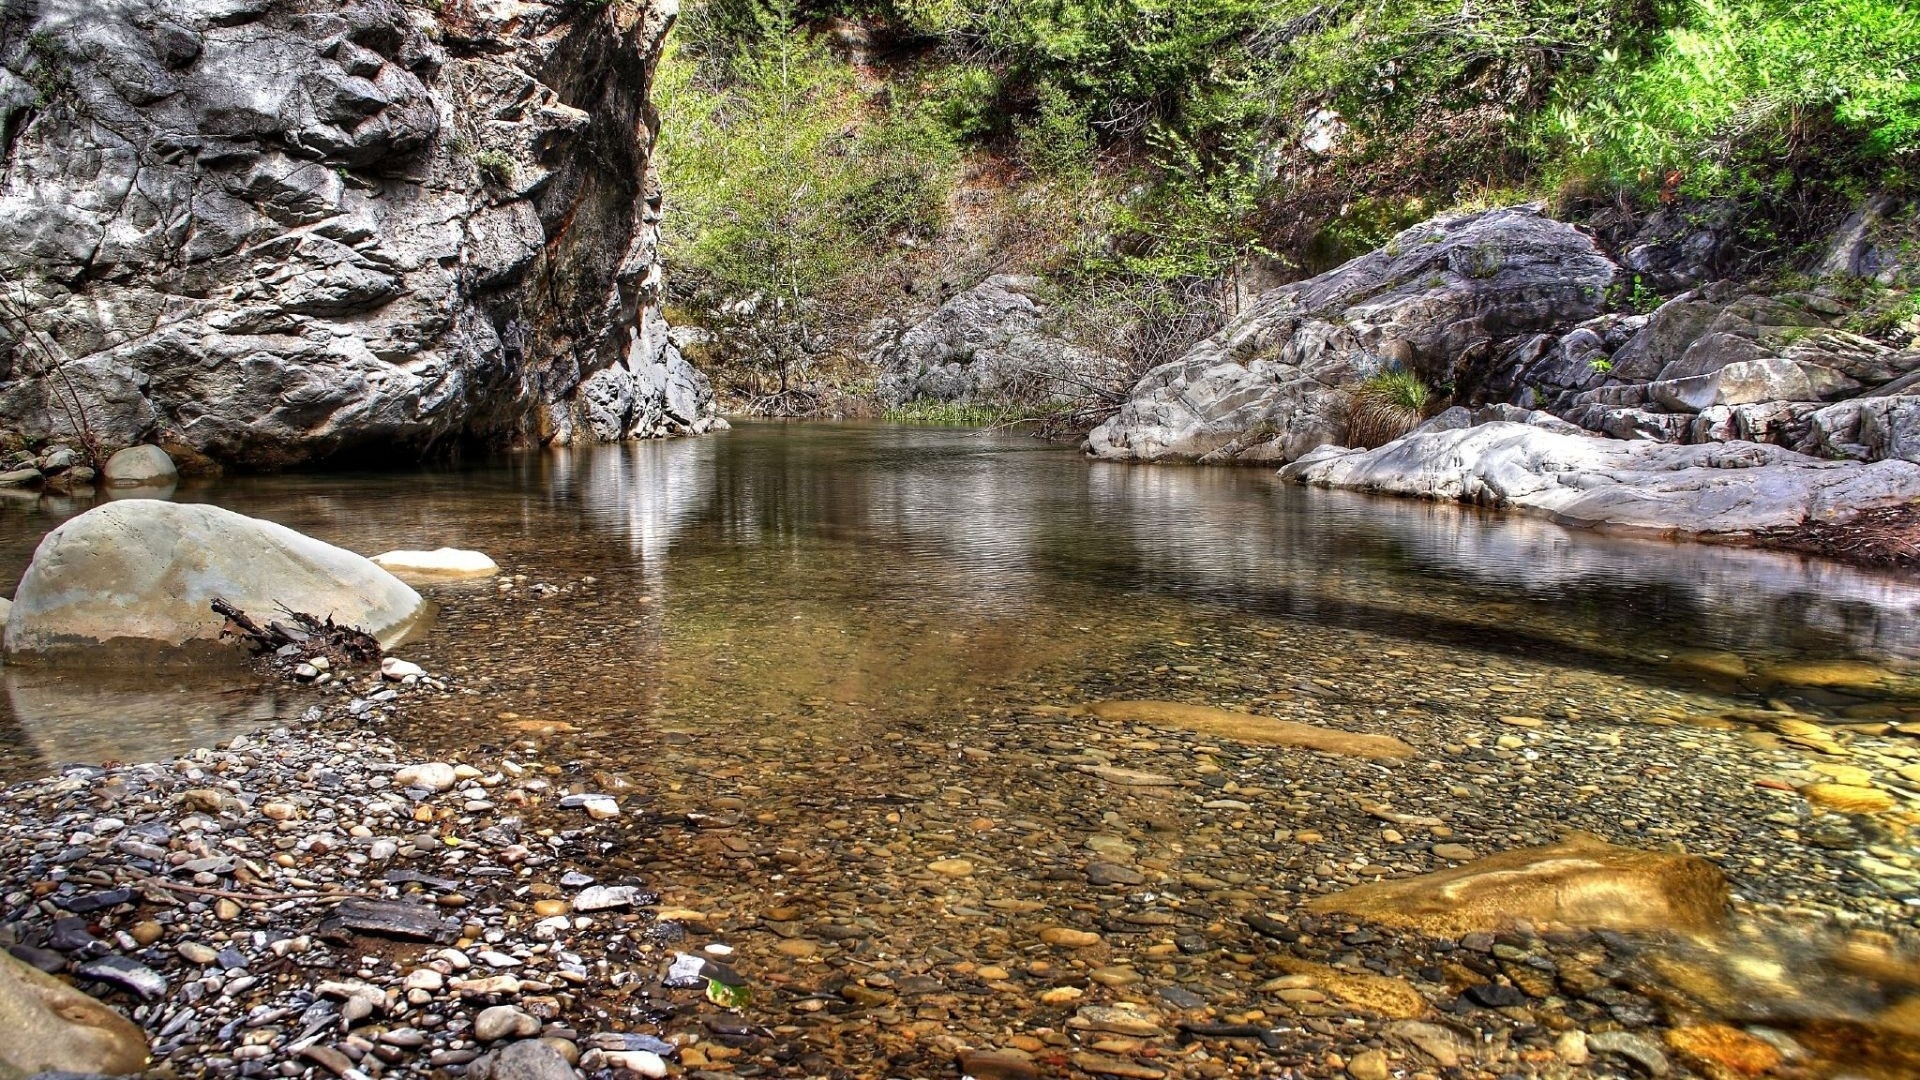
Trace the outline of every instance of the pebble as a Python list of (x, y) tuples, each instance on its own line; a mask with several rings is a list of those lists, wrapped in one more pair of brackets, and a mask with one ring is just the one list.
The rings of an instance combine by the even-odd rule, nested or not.
[(475, 1038), (482, 1042), (493, 1042), (505, 1039), (527, 1038), (539, 1033), (541, 1025), (539, 1020), (516, 1006), (498, 1005), (481, 1010), (474, 1020), (472, 1029)]
[(928, 864), (927, 869), (932, 872), (939, 875), (958, 878), (971, 876), (975, 870), (973, 863), (964, 859), (942, 859)]
[(1074, 948), (1084, 948), (1100, 944), (1102, 938), (1098, 934), (1067, 927), (1054, 926), (1043, 929), (1038, 936), (1042, 941), (1052, 945)]
[(434, 792), (442, 792), (452, 788), (457, 779), (453, 766), (443, 762), (431, 762), (406, 766), (393, 773), (394, 782), (402, 787), (421, 788)]

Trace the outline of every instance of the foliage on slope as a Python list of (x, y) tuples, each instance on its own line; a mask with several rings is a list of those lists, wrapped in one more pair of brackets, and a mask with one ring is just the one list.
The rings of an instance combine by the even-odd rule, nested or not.
[[(1043, 272), (1090, 331), (1199, 333), (1234, 304), (1241, 270), (1308, 273), (1375, 245), (1400, 227), (1452, 205), (1536, 197), (1617, 225), (1659, 205), (1730, 199), (1754, 252), (1779, 257), (1871, 190), (1906, 190), (1920, 140), (1920, 10), (1901, 0), (1465, 0), (706, 0), (689, 8), (678, 51), (663, 68), (663, 154), (672, 202), (668, 251), (692, 312), (705, 323), (727, 303), (785, 304), (799, 342), (787, 356), (857, 352), (856, 326), (927, 295), (915, 287), (982, 268)], [(1167, 351), (1164, 339), (1109, 345), (1148, 358)], [(831, 47), (851, 33), (859, 48)]]

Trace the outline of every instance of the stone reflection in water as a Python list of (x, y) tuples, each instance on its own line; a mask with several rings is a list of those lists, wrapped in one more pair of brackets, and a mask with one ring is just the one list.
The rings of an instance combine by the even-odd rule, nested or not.
[[(4, 687), (6, 707), (0, 714), (0, 733), (38, 764), (41, 773), (66, 762), (139, 762), (165, 760), (194, 747), (215, 745), (307, 707), (298, 690), (277, 684), (257, 683), (235, 687), (232, 671), (206, 678), (170, 672), (127, 674), (99, 671), (52, 670), (11, 666), (0, 668), (0, 687)], [(27, 775), (22, 762), (9, 762), (6, 774)]]

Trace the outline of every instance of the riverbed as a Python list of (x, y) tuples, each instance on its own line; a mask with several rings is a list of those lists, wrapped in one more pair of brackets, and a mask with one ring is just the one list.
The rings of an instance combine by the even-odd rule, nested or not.
[[(1373, 1048), (1406, 1074), (1457, 1075), (1384, 1033), (1384, 1020), (1303, 984), (1273, 957), (1406, 982), (1464, 1034), (1487, 1073), (1638, 1075), (1633, 1052), (1570, 1059), (1563, 1035), (1626, 1032), (1655, 1045), (1689, 1016), (1746, 1027), (1803, 1070), (1904, 1068), (1896, 1011), (1913, 985), (1833, 962), (1869, 944), (1902, 965), (1920, 900), (1912, 832), (1920, 790), (1920, 592), (1907, 580), (1797, 556), (1571, 532), (1540, 520), (1287, 487), (1267, 470), (1103, 464), (1013, 433), (870, 425), (746, 424), (717, 437), (524, 454), (442, 468), (219, 479), (174, 493), (269, 519), (357, 551), (448, 546), (485, 550), (506, 569), (502, 579), (425, 588), (441, 612), (432, 633), (400, 651), (461, 691), (408, 699), (379, 725), (407, 757), (543, 768), (573, 788), (618, 789), (628, 807), (594, 860), (653, 889), (696, 944), (716, 943), (764, 993), (741, 1011), (753, 1029), (695, 1066), (740, 1075), (929, 1075), (952, 1068), (955, 1041), (1025, 1054), (1042, 1069), (1128, 1075), (1335, 1075)], [(1705, 855), (1730, 877), (1737, 919), (1728, 937), (1655, 947), (1724, 987), (1720, 1000), (1646, 972), (1646, 943), (1526, 934), (1485, 944), (1464, 967), (1416, 939), (1299, 916), (1309, 898), (1558, 838), (1571, 829), (1628, 846)], [(5, 675), (0, 777), (26, 780), (71, 761), (158, 761), (304, 715), (325, 694), (285, 684)], [(1392, 764), (1276, 749), (1081, 712), (1113, 698), (1190, 702), (1406, 740), (1418, 756)], [(17, 577), (39, 536), (85, 503), (46, 499), (0, 504), (0, 568)], [(1842, 764), (1887, 799), (1887, 809), (1837, 813), (1801, 795)], [(1173, 1038), (1175, 1015), (1290, 1032), (1281, 1050)], [(1088, 1005), (1135, 1002), (1167, 1037), (1071, 1028)], [(1455, 967), (1527, 987), (1508, 967), (1547, 974), (1535, 995), (1482, 1008)], [(1096, 941), (1064, 954), (1033, 937), (1040, 924), (1074, 927)], [(1583, 992), (1563, 977), (1574, 967), (1611, 973)], [(699, 1017), (654, 1017), (663, 1036)], [(1817, 722), (1818, 738), (1776, 721)]]

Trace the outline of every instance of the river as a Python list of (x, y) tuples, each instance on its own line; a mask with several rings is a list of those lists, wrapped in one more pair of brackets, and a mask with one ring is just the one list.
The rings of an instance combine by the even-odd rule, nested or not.
[[(1920, 910), (1910, 825), (1919, 785), (1898, 776), (1920, 758), (1920, 591), (1902, 579), (1788, 555), (1568, 531), (1541, 520), (1282, 486), (1269, 471), (1090, 463), (1071, 450), (1010, 433), (875, 425), (747, 424), (711, 438), (528, 453), (446, 467), (235, 478), (184, 485), (175, 498), (215, 502), (359, 551), (448, 546), (485, 550), (507, 570), (504, 580), (429, 587), (439, 622), (400, 653), (474, 692), (421, 703), (387, 732), (421, 754), (512, 753), (630, 792), (647, 808), (621, 857), (675, 905), (735, 931), (741, 960), (778, 985), (813, 985), (904, 957), (912, 975), (1034, 963), (1004, 922), (1036, 893), (1083, 890), (1084, 843), (1108, 836), (1165, 879), (1139, 906), (1176, 909), (1185, 933), (1213, 934), (1233, 910), (1281, 910), (1344, 883), (1429, 869), (1442, 838), (1485, 854), (1584, 830), (1621, 844), (1702, 853), (1728, 873), (1746, 922), (1745, 956), (1790, 969), (1819, 934), (1904, 928)], [(65, 760), (149, 760), (301, 714), (314, 692), (300, 687), (8, 674), (0, 727), (8, 779), (46, 773)], [(1405, 738), (1423, 763), (1400, 768), (1227, 745), (1136, 725), (1075, 720), (1075, 706), (1108, 698), (1172, 699)], [(1817, 718), (1901, 805), (1892, 815), (1822, 813), (1794, 794), (1826, 759), (1753, 718), (1768, 713)], [(1250, 956), (1177, 944), (1103, 967), (1251, 1009)], [(17, 577), (41, 534), (85, 504), (45, 498), (0, 503), (0, 565)], [(1739, 985), (1790, 1013), (1816, 981), (1823, 1014), (1870, 1015), (1887, 987), (1835, 978)], [(820, 1036), (829, 1056), (888, 1053), (909, 1063), (911, 1037), (860, 1016)], [(983, 990), (936, 1016), (952, 1030), (1018, 1029), (1020, 1002)], [(1089, 761), (1179, 777), (1202, 798), (1098, 785)], [(1439, 830), (1385, 828), (1367, 806), (1391, 805), (1445, 822)], [(507, 721), (554, 720), (537, 738)], [(966, 875), (928, 874), (929, 863), (966, 864)]]

